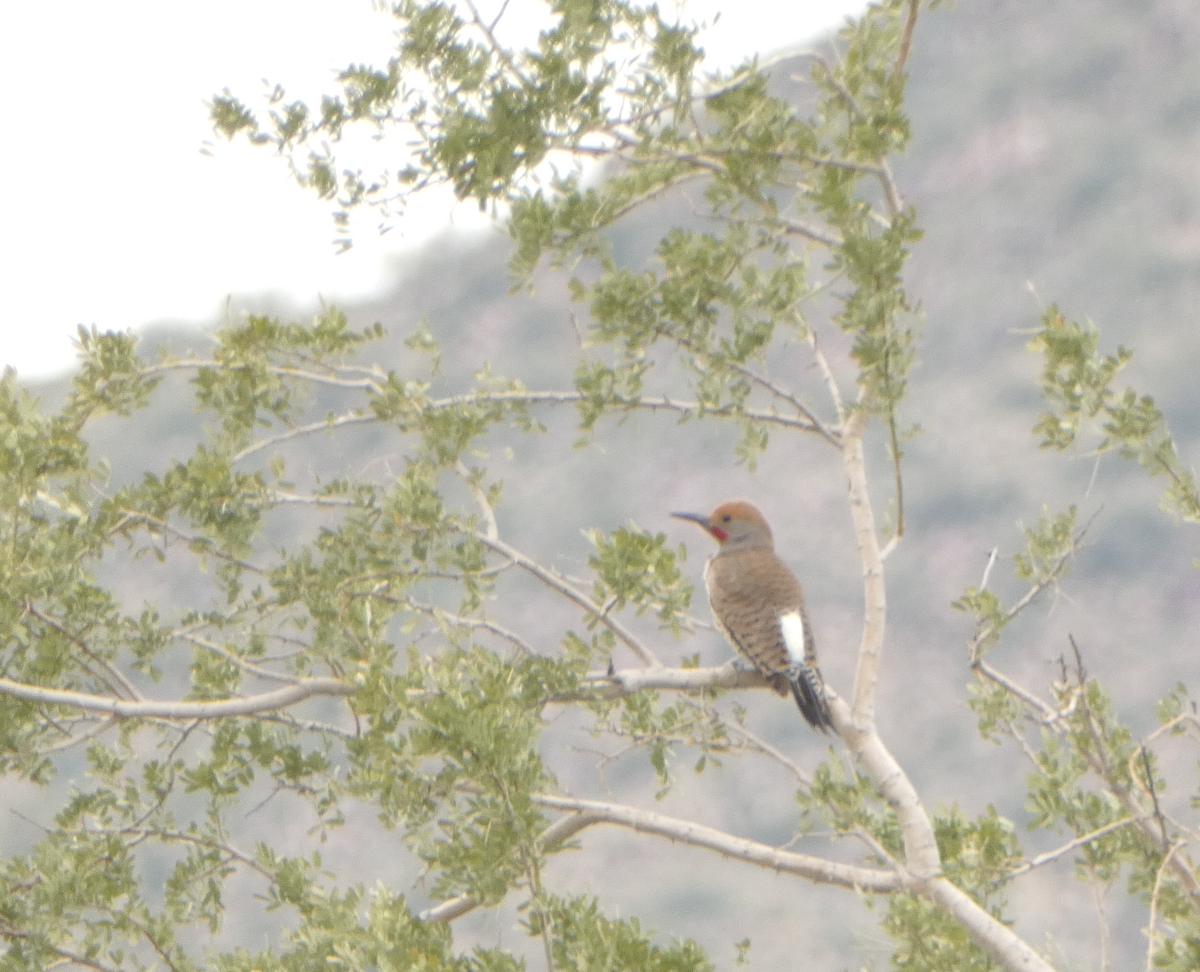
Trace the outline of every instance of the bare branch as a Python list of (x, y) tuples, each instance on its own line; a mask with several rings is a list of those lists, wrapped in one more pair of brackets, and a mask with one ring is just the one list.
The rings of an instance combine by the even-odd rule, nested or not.
[(486, 534), (489, 540), (494, 541), (499, 540), (498, 526), (492, 506), (485, 492), (479, 484), (472, 480), (470, 471), (461, 458), (456, 458), (454, 469), (471, 492), (482, 514), (486, 528)]
[(577, 589), (555, 572), (548, 569), (502, 541), (492, 539), (475, 530), (472, 535), (487, 546), (582, 608), (587, 614), (605, 626), (645, 664), (653, 666), (662, 666), (661, 662), (621, 624), (606, 613), (603, 606), (596, 603), (589, 597)]
[(312, 494), (300, 494), (278, 489), (268, 491), (272, 500), (281, 505), (307, 505), (319, 507), (356, 507), (360, 503), (355, 499), (348, 497)]
[(1043, 722), (1049, 723), (1061, 718), (1061, 713), (1039, 698), (989, 665), (984, 660), (977, 660), (971, 664), (971, 668), (981, 680), (986, 679), (998, 685), (1033, 709), (1039, 712)]
[(1136, 818), (1124, 817), (1076, 838), (1055, 849), (1039, 854), (1014, 870), (994, 880), (993, 885), (1006, 883), (1035, 869), (1057, 860), (1076, 849), (1085, 845), (1111, 832), (1137, 822)]
[(1094, 864), (1089, 863), (1087, 868), (1090, 878), (1089, 882), (1097, 915), (1100, 935), (1100, 972), (1110, 972), (1110, 960), (1111, 934), (1110, 927), (1105, 907), (1105, 896), (1111, 888), (1112, 880), (1102, 881)]
[(920, 0), (909, 0), (905, 21), (896, 58), (892, 71), (892, 79), (896, 80), (903, 71), (910, 52), (912, 38), (919, 12)]
[(698, 691), (709, 688), (765, 688), (769, 685), (759, 671), (743, 669), (731, 661), (723, 666), (700, 668), (670, 668), (660, 664), (645, 668), (626, 669), (606, 672), (589, 672), (584, 681), (589, 697), (610, 698), (623, 697), (647, 689), (671, 691)]
[[(379, 378), (367, 373), (366, 377), (356, 378), (340, 377), (338, 369), (329, 368), (324, 372), (307, 370), (288, 366), (268, 365), (265, 370), (278, 377), (290, 378), (328, 386), (350, 389), (382, 390)], [(195, 371), (207, 369), (219, 371), (234, 371), (245, 370), (245, 366), (232, 365), (211, 360), (192, 359), (169, 361), (143, 367), (140, 374), (148, 376), (175, 371)], [(365, 372), (362, 368), (349, 369), (345, 372)]]
[(1181, 843), (1175, 843), (1168, 849), (1161, 864), (1157, 870), (1153, 889), (1150, 901), (1149, 918), (1145, 933), (1148, 939), (1147, 946), (1146, 971), (1150, 972), (1154, 967), (1154, 952), (1157, 941), (1155, 932), (1158, 910), (1158, 903), (1164, 878), (1169, 867), (1173, 866), (1175, 854), (1185, 845)]
[(690, 821), (625, 805), (546, 794), (533, 794), (533, 803), (546, 808), (587, 815), (588, 819), (580, 827), (598, 823), (609, 823), (682, 843), (715, 851), (719, 854), (759, 866), (797, 875), (818, 883), (830, 884), (860, 892), (889, 893), (906, 887), (906, 876), (900, 871), (844, 864), (813, 856), (783, 850)]
[(786, 233), (804, 238), (831, 248), (841, 246), (844, 242), (838, 235), (829, 233), (808, 223), (787, 219), (782, 219), (780, 224)]
[(882, 561), (867, 483), (863, 442), (868, 416), (865, 410), (856, 409), (844, 423), (842, 437), (843, 463), (847, 478), (851, 511), (862, 566), (865, 608), (863, 628), (855, 676), (853, 700), (853, 718), (856, 729), (863, 732), (873, 732), (877, 673), (884, 640), (886, 613), (886, 597)]
[[(24, 611), (36, 618), (71, 643), (103, 670), (105, 677), (93, 676), (106, 683), (110, 679), (119, 685), (128, 699), (140, 700), (142, 697), (138, 690), (120, 670), (108, 660), (96, 655), (82, 638), (71, 633), (56, 620), (42, 613), (31, 603), (27, 601), (23, 607)], [(113, 685), (108, 683), (108, 688), (115, 692)]]
[(274, 436), (255, 442), (231, 456), (231, 462), (237, 463), (259, 451), (273, 447), (289, 440), (350, 425), (379, 423), (380, 419), (373, 415), (365, 415), (353, 413), (331, 417), (323, 420), (294, 428)]
[(994, 546), (990, 551), (989, 556), (979, 587), (980, 591), (986, 590), (988, 585), (990, 574), (997, 560), (999, 548)]
[(334, 697), (351, 695), (356, 690), (351, 686), (333, 678), (317, 678), (305, 679), (294, 685), (252, 696), (209, 701), (131, 701), (79, 692), (25, 684), (0, 677), (0, 693), (40, 704), (62, 705), (91, 711), (104, 712), (118, 718), (156, 718), (172, 720), (191, 720), (254, 715), (283, 708), (314, 696)]
[(484, 617), (472, 617), (460, 615), (429, 604), (415, 601), (410, 598), (404, 598), (403, 603), (413, 610), (429, 615), (439, 621), (457, 627), (489, 632), (508, 642), (526, 655), (534, 656), (540, 654), (533, 647), (516, 633)]
[[(734, 409), (730, 407), (711, 408), (695, 401), (676, 401), (665, 396), (644, 397), (611, 403), (615, 409), (628, 410), (665, 411), (694, 416), (702, 411), (706, 414), (726, 418), (738, 415), (761, 422), (814, 432), (821, 432), (816, 423), (806, 417), (799, 418), (780, 415), (773, 410), (759, 409)], [(577, 391), (513, 391), (469, 393), (430, 401), (425, 408), (433, 410), (484, 403), (567, 405), (580, 403), (588, 397)]]
[(418, 919), (423, 922), (431, 923), (442, 922), (451, 922), (477, 908), (481, 901), (475, 894), (465, 893), (439, 903), (418, 913)]
[(266, 669), (237, 655), (225, 648), (198, 635), (193, 634), (187, 631), (179, 631), (176, 636), (181, 640), (185, 641), (212, 653), (236, 666), (247, 673), (265, 680), (276, 681), (294, 685), (301, 684), (304, 680), (298, 677)]

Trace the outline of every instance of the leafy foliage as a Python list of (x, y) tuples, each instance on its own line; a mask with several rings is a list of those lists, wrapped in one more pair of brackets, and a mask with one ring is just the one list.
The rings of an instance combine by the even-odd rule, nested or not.
[[(210, 356), (142, 360), (131, 336), (80, 329), (81, 366), (64, 405), (47, 415), (8, 373), (0, 381), (0, 767), (7, 777), (66, 791), (57, 814), (0, 866), (0, 968), (349, 969), (515, 970), (534, 960), (549, 969), (707, 970), (715, 966), (696, 942), (665, 940), (558, 884), (550, 863), (598, 823), (622, 826), (886, 900), (895, 969), (1048, 968), (1006, 925), (1005, 900), (1022, 874), (1070, 855), (1078, 878), (1100, 887), (1122, 875), (1144, 906), (1157, 962), (1175, 970), (1193, 965), (1200, 883), (1186, 850), (1193, 833), (1163, 810), (1157, 740), (1198, 727), (1182, 687), (1161, 705), (1162, 728), (1139, 744), (1076, 656), (1044, 699), (988, 665), (987, 654), (1013, 619), (1066, 572), (1082, 538), (1075, 511), (1043, 514), (1014, 563), (1027, 594), (1006, 606), (984, 581), (954, 604), (975, 617), (973, 706), (986, 739), (1015, 741), (1029, 755), (1028, 826), (1071, 836), (1058, 851), (1024, 860), (1014, 824), (990, 807), (973, 821), (956, 807), (929, 814), (867, 717), (838, 698), (840, 748), (810, 771), (757, 737), (725, 690), (763, 685), (757, 673), (664, 663), (663, 640), (692, 630), (691, 589), (667, 540), (632, 523), (607, 533), (580, 523), (592, 546), (585, 579), (561, 573), (500, 535), (502, 484), (485, 465), (489, 448), (541, 433), (546, 410), (573, 405), (583, 438), (608, 419), (666, 412), (680, 421), (721, 420), (737, 429), (733, 455), (751, 467), (774, 433), (812, 435), (844, 460), (858, 533), (869, 612), (883, 607), (883, 558), (871, 519), (861, 436), (878, 428), (892, 464), (897, 543), (903, 532), (902, 408), (919, 332), (903, 270), (922, 232), (888, 165), (908, 141), (904, 62), (919, 3), (884, 1), (843, 31), (831, 57), (810, 57), (808, 108), (774, 97), (758, 64), (701, 80), (696, 29), (624, 0), (557, 2), (533, 49), (509, 49), (471, 4), (399, 0), (397, 50), (385, 67), (349, 66), (317, 106), (289, 99), (280, 86), (257, 111), (226, 91), (211, 102), (216, 130), (283, 153), (300, 182), (336, 204), (342, 229), (357, 206), (399, 215), (411, 195), (439, 182), (507, 220), (517, 286), (546, 264), (565, 269), (583, 324), (578, 360), (560, 363), (565, 388), (531, 387), (480, 364), (471, 378), (447, 378), (434, 329), (422, 324), (390, 371), (371, 360), (380, 326), (357, 331), (333, 308), (306, 325), (257, 315), (218, 330)], [(1065, 449), (1098, 423), (1099, 445), (1169, 477), (1168, 506), (1186, 520), (1200, 516), (1195, 487), (1151, 398), (1112, 387), (1130, 352), (1100, 357), (1098, 334), (1049, 312), (1031, 345), (1044, 356), (1042, 444)], [(671, 793), (682, 759), (698, 773), (753, 752), (796, 780), (799, 834), (856, 842), (856, 856), (800, 854), (636, 805)], [(206, 428), (187, 453), (118, 486), (88, 448), (90, 423), (150, 409), (184, 373)], [(587, 801), (570, 793), (579, 757), (550, 737), (568, 722), (626, 753), (645, 757), (614, 799)], [(699, 188), (693, 216), (668, 227), (643, 263), (623, 253), (610, 232), (628, 212), (687, 186)], [(451, 923), (474, 909), (508, 907), (522, 914), (530, 948), (468, 948)], [(376, 820), (369, 857), (387, 860), (387, 880), (368, 890), (323, 850), (366, 812)], [(401, 459), (383, 472), (345, 469), (313, 443), (358, 434), (382, 437)], [(411, 151), (370, 176), (338, 162), (342, 137), (363, 128)], [(111, 582), (116, 562), (182, 576), (186, 603), (158, 602)], [(865, 635), (854, 699), (872, 693), (883, 622)], [(787, 342), (800, 343), (811, 367), (789, 383), (770, 370)], [(829, 362), (815, 337), (826, 318), (843, 333), (846, 358)], [(240, 918), (268, 931), (256, 951), (223, 938)]]
[(1181, 463), (1163, 416), (1149, 395), (1138, 395), (1131, 387), (1119, 392), (1112, 386), (1115, 378), (1132, 358), (1132, 351), (1120, 346), (1114, 355), (1099, 355), (1100, 334), (1095, 327), (1068, 321), (1055, 306), (1050, 306), (1043, 315), (1041, 325), (1030, 342), (1030, 349), (1043, 354), (1042, 392), (1051, 410), (1044, 413), (1033, 432), (1042, 436), (1042, 446), (1064, 449), (1076, 443), (1087, 422), (1096, 425), (1101, 438), (1093, 448), (1097, 454), (1114, 451), (1123, 458), (1137, 461), (1152, 476), (1166, 475), (1171, 482), (1162, 498), (1164, 508), (1191, 522), (1200, 521), (1200, 495), (1193, 472)]

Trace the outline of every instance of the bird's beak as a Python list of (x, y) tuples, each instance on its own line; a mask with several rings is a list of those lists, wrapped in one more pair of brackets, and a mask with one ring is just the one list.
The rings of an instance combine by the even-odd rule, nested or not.
[(674, 518), (695, 522), (708, 532), (712, 533), (709, 517), (701, 514), (686, 512), (673, 512), (669, 515)]

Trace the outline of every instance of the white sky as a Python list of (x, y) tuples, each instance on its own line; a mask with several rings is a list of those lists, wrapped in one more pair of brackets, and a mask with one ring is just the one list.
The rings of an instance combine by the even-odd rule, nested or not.
[[(76, 324), (121, 330), (161, 321), (206, 322), (219, 318), (228, 296), (274, 293), (293, 306), (311, 306), (316, 299), (347, 300), (383, 291), (396, 256), (449, 225), (469, 219), (472, 203), (452, 214), (450, 200), (432, 200), (381, 238), (364, 219), (349, 253), (335, 255), (329, 206), (293, 185), (282, 162), (266, 150), (220, 143), (210, 158), (199, 151), (213, 137), (203, 102), (227, 86), (253, 106), (265, 77), (308, 99), (329, 88), (333, 71), (352, 63), (385, 64), (391, 43), (391, 20), (365, 0), (208, 0), (200, 4), (153, 0), (64, 0), (10, 3), (0, 18), (0, 89), (4, 94), (0, 216), (0, 365), (12, 365), (23, 378), (36, 378), (71, 368)], [(865, 0), (697, 0), (686, 5), (687, 17), (708, 23), (719, 9), (720, 21), (701, 37), (712, 67), (731, 64), (752, 51), (770, 52), (805, 40), (865, 8)], [(510, 15), (529, 1), (512, 0)]]

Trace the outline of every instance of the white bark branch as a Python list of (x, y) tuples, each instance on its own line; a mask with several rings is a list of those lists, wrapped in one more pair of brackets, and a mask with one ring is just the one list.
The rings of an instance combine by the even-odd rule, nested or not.
[(842, 700), (832, 699), (829, 704), (836, 728), (864, 772), (896, 812), (900, 824), (905, 850), (905, 865), (918, 881), (929, 881), (941, 874), (941, 864), (933, 829), (914, 786), (874, 729), (864, 732), (855, 726), (849, 709)]
[(857, 730), (873, 734), (875, 726), (875, 701), (878, 666), (884, 640), (886, 612), (886, 596), (881, 554), (868, 490), (863, 443), (868, 417), (863, 409), (852, 411), (844, 423), (842, 432), (843, 464), (847, 479), (851, 513), (863, 569), (864, 619), (853, 692), (853, 721)]
[(852, 709), (836, 698), (829, 703), (837, 731), (860, 766), (897, 814), (903, 838), (907, 873), (912, 876), (911, 888), (946, 911), (962, 924), (975, 943), (1012, 972), (1052, 972), (1052, 968), (1020, 937), (943, 876), (934, 831), (915, 787), (879, 737), (875, 723), (875, 703), (878, 669), (884, 641), (886, 610), (886, 596), (882, 558), (869, 495), (863, 446), (868, 414), (861, 408), (849, 413), (842, 426), (843, 463), (847, 478), (851, 512), (863, 571), (864, 621), (854, 685)]
[(966, 928), (973, 941), (986, 951), (991, 957), (1012, 972), (1054, 972), (1053, 967), (1039, 955), (1007, 925), (997, 920), (968, 895), (943, 876), (928, 883), (920, 892), (948, 912)]
[(625, 805), (546, 794), (533, 794), (533, 802), (540, 806), (586, 817), (578, 829), (597, 823), (608, 823), (667, 838), (673, 841), (703, 848), (762, 867), (797, 875), (818, 883), (830, 884), (857, 891), (888, 894), (904, 887), (904, 875), (896, 870), (871, 868), (830, 861), (819, 857), (783, 850), (690, 821)]
[(272, 691), (245, 697), (206, 701), (130, 701), (112, 697), (26, 684), (0, 677), (0, 694), (41, 704), (62, 705), (89, 711), (104, 712), (118, 718), (154, 718), (174, 720), (191, 720), (254, 715), (281, 709), (313, 696), (349, 696), (356, 690), (351, 686), (333, 678), (312, 678)]
[(651, 667), (589, 672), (583, 683), (590, 693), (604, 698), (624, 697), (646, 689), (673, 691), (697, 691), (708, 688), (765, 688), (769, 685), (759, 671), (744, 670), (732, 662), (721, 666), (698, 668), (671, 668), (661, 665)]

